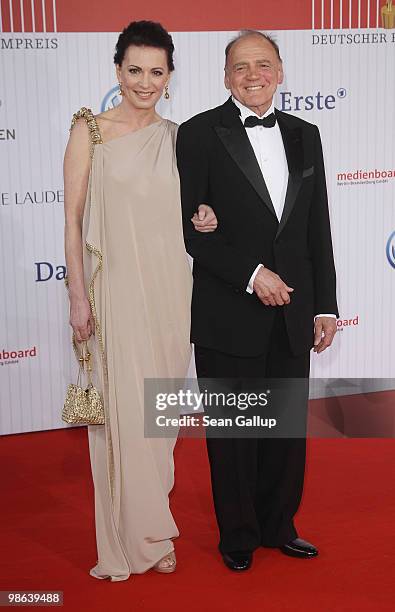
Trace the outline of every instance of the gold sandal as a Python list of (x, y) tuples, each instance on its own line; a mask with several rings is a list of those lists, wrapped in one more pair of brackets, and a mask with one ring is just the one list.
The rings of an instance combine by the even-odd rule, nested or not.
[(154, 570), (161, 573), (171, 573), (175, 571), (176, 567), (176, 560), (175, 551), (173, 550), (157, 562), (153, 567)]

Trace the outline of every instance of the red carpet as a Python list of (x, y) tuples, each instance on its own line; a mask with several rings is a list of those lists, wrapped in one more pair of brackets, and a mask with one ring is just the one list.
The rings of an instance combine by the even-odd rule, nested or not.
[(322, 553), (316, 560), (289, 559), (276, 550), (261, 549), (255, 553), (253, 569), (243, 574), (234, 574), (224, 567), (216, 550), (217, 537), (209, 485), (208, 465), (203, 440), (179, 440), (176, 451), (176, 486), (171, 503), (182, 535), (176, 542), (178, 565), (175, 575), (160, 575), (151, 571), (120, 583), (97, 580), (89, 576), (88, 569), (96, 562), (92, 503), (93, 497), (85, 429), (72, 429), (1, 437), (0, 456), (2, 477), (0, 590), (64, 590), (64, 609), (72, 611), (202, 611), (242, 610), (297, 611), (313, 610), (318, 612), (394, 610), (395, 587), (395, 445), (393, 440), (346, 439), (310, 440), (308, 444), (308, 462), (304, 498), (297, 522), (300, 535), (318, 545)]

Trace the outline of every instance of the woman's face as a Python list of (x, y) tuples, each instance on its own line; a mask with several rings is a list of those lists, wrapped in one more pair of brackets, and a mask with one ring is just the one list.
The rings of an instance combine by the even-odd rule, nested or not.
[(137, 109), (150, 109), (155, 106), (170, 78), (170, 73), (168, 68), (166, 51), (163, 49), (145, 46), (137, 46), (131, 45), (127, 49), (121, 66), (116, 68), (118, 80), (122, 84), (123, 97)]

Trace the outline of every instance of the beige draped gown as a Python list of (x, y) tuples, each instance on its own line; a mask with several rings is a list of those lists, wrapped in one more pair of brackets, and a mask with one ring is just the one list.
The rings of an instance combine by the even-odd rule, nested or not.
[(165, 119), (102, 144), (96, 120), (88, 109), (81, 109), (77, 115), (86, 119), (91, 132), (93, 156), (83, 221), (84, 263), (85, 280), (96, 324), (96, 332), (88, 344), (94, 356), (94, 382), (102, 390), (107, 424), (88, 427), (90, 455), (95, 495), (96, 536), (98, 560), (90, 572), (93, 577), (125, 581), (131, 574), (145, 572), (174, 548), (172, 541), (179, 533), (169, 507), (168, 495), (174, 484), (173, 450), (175, 438), (144, 438), (144, 378), (185, 378), (190, 358), (190, 306), (192, 279), (183, 241), (179, 181), (175, 157), (176, 124)]

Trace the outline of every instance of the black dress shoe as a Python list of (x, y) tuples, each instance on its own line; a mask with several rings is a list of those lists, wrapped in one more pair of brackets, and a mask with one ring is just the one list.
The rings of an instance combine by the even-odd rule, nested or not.
[(279, 547), (280, 550), (285, 554), (293, 557), (306, 558), (310, 558), (314, 557), (318, 555), (318, 549), (308, 542), (303, 540), (299, 538), (295, 538), (297, 539), (292, 540), (286, 544)]
[(227, 567), (232, 570), (237, 571), (242, 571), (246, 570), (250, 568), (252, 563), (252, 558), (253, 556), (251, 552), (243, 552), (237, 551), (235, 552), (221, 553), (224, 562)]

